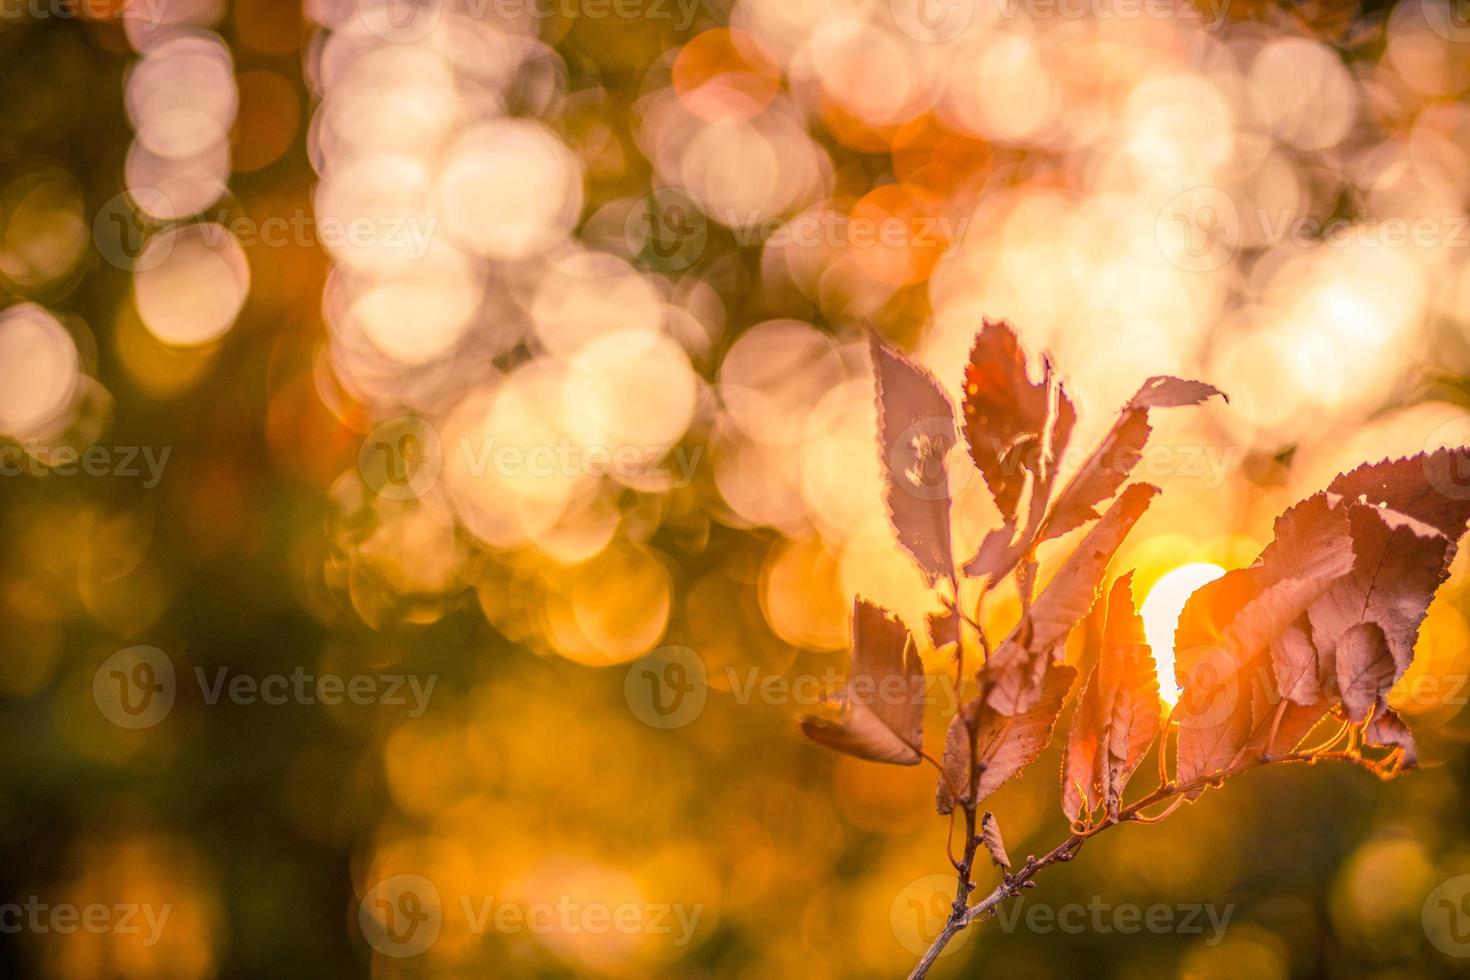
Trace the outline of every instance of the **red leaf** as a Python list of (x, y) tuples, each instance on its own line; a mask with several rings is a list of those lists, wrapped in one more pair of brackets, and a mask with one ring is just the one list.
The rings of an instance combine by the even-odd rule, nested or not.
[(960, 616), (954, 608), (948, 607), (938, 613), (927, 614), (925, 620), (930, 644), (936, 650), (940, 650), (946, 646), (959, 643), (960, 634)]
[[(1324, 494), (1317, 494), (1288, 510), (1275, 523), (1275, 537), (1252, 567), (1232, 572), (1199, 590), (1187, 603), (1176, 632), (1176, 675), (1182, 695), (1174, 713), (1179, 723), (1177, 769), (1179, 780), (1187, 781), (1225, 769), (1248, 757), (1248, 750), (1269, 751), (1311, 717), (1307, 730), (1328, 708), (1308, 692), (1317, 683), (1302, 679), (1303, 661), (1310, 658), (1290, 632), (1305, 612), (1353, 568), (1354, 550), (1341, 510)], [(1300, 687), (1299, 696), (1309, 703), (1294, 711), (1279, 690)], [(1271, 655), (1291, 656), (1279, 662), (1266, 660)]]
[(962, 706), (952, 718), (946, 732), (945, 744), (941, 761), (941, 774), (936, 795), (936, 810), (941, 815), (950, 814), (957, 802), (968, 802), (973, 799), (975, 771), (972, 750), (973, 733), (981, 703), (980, 698), (974, 698)]
[(1118, 814), (1126, 784), (1157, 736), (1160, 720), (1159, 684), (1152, 653), (1144, 641), (1143, 623), (1133, 608), (1130, 573), (1117, 580), (1111, 592), (1099, 658), (1082, 691), (1069, 736), (1062, 771), (1062, 806), (1070, 821), (1076, 822), (1083, 812), (1089, 813), (1104, 804), (1110, 814)]
[(1013, 714), (1028, 710), (1038, 699), (1043, 673), (1041, 669), (1075, 626), (1091, 609), (1111, 559), (1159, 489), (1149, 484), (1134, 484), (1123, 492), (1036, 598), (1025, 617), (980, 672), (988, 704), (1002, 713)]
[(1219, 396), (1228, 403), (1229, 399), (1224, 392), (1207, 383), (1164, 375), (1158, 375), (1148, 378), (1130, 401), (1128, 407), (1142, 409), (1180, 407), (1198, 405), (1212, 397)]
[(1048, 397), (1047, 384), (1030, 380), (1026, 357), (1011, 327), (1006, 322), (985, 320), (976, 338), (965, 371), (964, 394), (962, 407), (964, 431), (970, 452), (1004, 518), (1014, 523), (1028, 468), (1026, 456), (1038, 457), (1047, 421)]
[(1414, 768), (1417, 764), (1417, 754), (1415, 742), (1411, 732), (1400, 716), (1385, 704), (1380, 703), (1364, 732), (1365, 741), (1374, 746), (1396, 748), (1402, 750), (1401, 768)]
[(1313, 705), (1323, 701), (1323, 682), (1326, 678), (1327, 665), (1323, 663), (1312, 640), (1308, 617), (1300, 617), (1271, 643), (1270, 654), (1279, 691), (1285, 697), (1299, 705)]
[(1039, 698), (1030, 708), (1016, 715), (1003, 715), (983, 703), (976, 708), (977, 754), (980, 770), (977, 782), (976, 802), (983, 800), (1036, 759), (1047, 745), (1064, 700), (1077, 673), (1071, 666), (1052, 664), (1047, 669)]
[(851, 667), (842, 693), (837, 699), (842, 708), (836, 721), (808, 715), (801, 719), (802, 732), (809, 738), (842, 752), (873, 761), (913, 766), (921, 761), (925, 682), (922, 664), (910, 635), (904, 624), (876, 604), (860, 599), (855, 602)]
[(964, 572), (973, 578), (988, 574), (993, 581), (1000, 579), (1014, 567), (1024, 553), (1029, 540), (1016, 538), (1017, 526), (1011, 521), (1007, 520), (1002, 527), (991, 531), (983, 538), (975, 556), (964, 565)]
[(950, 536), (950, 502), (946, 459), (956, 440), (952, 405), (933, 375), (872, 335), (870, 344), (877, 389), (878, 435), (889, 515), (900, 544), (916, 561), (931, 586), (940, 577), (954, 578)]
[(1363, 465), (1334, 479), (1328, 490), (1356, 502), (1360, 500), (1372, 506), (1383, 506), (1430, 525), (1454, 542), (1461, 537), (1470, 518), (1470, 449), (1461, 447)]
[(1338, 641), (1336, 653), (1336, 669), (1339, 689), (1345, 711), (1352, 722), (1357, 723), (1364, 721), (1379, 699), (1387, 694), (1393, 683), (1395, 666), (1383, 632), (1376, 624), (1366, 622), (1353, 625)]
[(1350, 574), (1334, 586), (1309, 612), (1314, 642), (1328, 664), (1337, 645), (1346, 632), (1360, 622), (1373, 622), (1382, 630), (1395, 664), (1395, 679), (1409, 667), (1419, 627), (1440, 584), (1445, 580), (1456, 543), (1422, 525), (1412, 526), (1365, 504), (1351, 504), (1348, 508), (1356, 560)]
[(1038, 536), (1041, 541), (1061, 536), (1097, 517), (1096, 506), (1111, 497), (1123, 483), (1138, 460), (1151, 432), (1148, 416), (1149, 409), (1194, 405), (1222, 392), (1208, 384), (1165, 376), (1149, 378), (1123, 409), (1118, 419), (1089, 457), (1072, 476), (1051, 508)]

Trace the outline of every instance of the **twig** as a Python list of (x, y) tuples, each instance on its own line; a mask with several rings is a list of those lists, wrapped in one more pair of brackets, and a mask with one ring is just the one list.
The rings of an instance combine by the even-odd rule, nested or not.
[[(909, 976), (908, 980), (923, 980), (946, 946), (955, 935), (1025, 888), (1034, 887), (1033, 879), (1038, 872), (1047, 866), (1072, 860), (1086, 840), (1109, 827), (1129, 823), (1149, 824), (1158, 822), (1183, 803), (1190, 793), (1218, 783), (1224, 779), (1273, 762), (1296, 761), (1312, 764), (1322, 760), (1339, 760), (1365, 764), (1369, 761), (1346, 752), (1311, 753), (1295, 752), (1268, 758), (1262, 757), (1237, 766), (1210, 773), (1179, 784), (1165, 782), (1143, 798), (1125, 808), (1116, 817), (1109, 817), (1084, 832), (1074, 833), (1039, 859), (1029, 855), (1025, 866), (1013, 874), (1003, 874), (1003, 882), (976, 905), (966, 907), (960, 903), (970, 888), (969, 875), (978, 838), (974, 834), (974, 803), (966, 808), (969, 836), (955, 908), (926, 952)], [(1143, 810), (1166, 800), (1174, 801), (1165, 812), (1155, 817), (1144, 817)]]

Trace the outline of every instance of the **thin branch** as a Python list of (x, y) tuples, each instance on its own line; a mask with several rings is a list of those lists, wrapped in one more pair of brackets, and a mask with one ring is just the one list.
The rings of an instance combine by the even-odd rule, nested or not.
[[(1217, 784), (1224, 779), (1267, 764), (1282, 761), (1294, 761), (1312, 764), (1324, 760), (1349, 761), (1372, 768), (1371, 761), (1348, 752), (1310, 753), (1294, 752), (1279, 756), (1258, 758), (1237, 766), (1200, 776), (1181, 784), (1165, 782), (1145, 797), (1123, 809), (1116, 818), (1111, 817), (1083, 832), (1073, 834), (1039, 859), (1029, 855), (1025, 865), (1014, 874), (1003, 876), (1003, 883), (975, 905), (961, 909), (958, 898), (955, 909), (907, 980), (923, 980), (945, 947), (955, 935), (1025, 888), (1034, 887), (1033, 879), (1044, 867), (1072, 860), (1086, 840), (1109, 827), (1128, 823), (1155, 824), (1183, 803), (1192, 792)], [(1155, 817), (1145, 817), (1142, 811), (1166, 800), (1173, 801), (1167, 811)], [(972, 842), (974, 810), (973, 804), (967, 811), (971, 826)], [(967, 859), (973, 859), (974, 843), (967, 845)], [(961, 888), (968, 888), (968, 874), (962, 875)]]

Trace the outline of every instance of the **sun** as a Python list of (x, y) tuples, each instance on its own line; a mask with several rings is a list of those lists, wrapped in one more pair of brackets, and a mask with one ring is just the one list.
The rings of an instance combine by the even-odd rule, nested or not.
[(1225, 574), (1225, 570), (1216, 564), (1200, 562), (1187, 564), (1173, 569), (1159, 578), (1149, 592), (1142, 604), (1140, 613), (1143, 620), (1146, 637), (1155, 658), (1160, 684), (1160, 696), (1172, 706), (1179, 694), (1174, 675), (1174, 635), (1180, 615), (1189, 597), (1199, 588)]

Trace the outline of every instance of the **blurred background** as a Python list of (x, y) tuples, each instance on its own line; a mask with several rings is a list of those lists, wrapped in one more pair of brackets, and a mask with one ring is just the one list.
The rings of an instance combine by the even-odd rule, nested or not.
[[(898, 977), (907, 973), (942, 922), (953, 889), (931, 771), (864, 764), (800, 741), (792, 719), (842, 683), (851, 597), (863, 593), (915, 627), (939, 605), (895, 544), (881, 501), (865, 327), (910, 350), (955, 393), (981, 316), (1010, 318), (1033, 355), (1050, 350), (1080, 405), (1086, 448), (1145, 376), (1172, 372), (1217, 384), (1232, 402), (1165, 414), (1135, 475), (1165, 488), (1123, 552), (1167, 676), (1172, 618), (1191, 587), (1256, 555), (1277, 512), (1360, 461), (1470, 441), (1470, 13), (1456, 3), (1111, 0), (0, 0), (0, 965), (14, 976)], [(1415, 665), (1394, 696), (1418, 737), (1425, 768), (1391, 784), (1329, 767), (1251, 773), (1157, 827), (1113, 830), (1044, 878), (1023, 904), (1107, 910), (970, 930), (935, 976), (1435, 978), (1470, 964), (1469, 640), (1463, 559), (1428, 616)], [(1055, 749), (990, 801), (1015, 859), (1062, 837)], [(968, 554), (997, 517), (980, 479), (955, 465), (956, 553)], [(992, 636), (1013, 622), (1015, 596), (1002, 589), (986, 605)], [(932, 748), (954, 703), (938, 690), (927, 727)], [(1122, 908), (1165, 908), (1141, 932)]]

